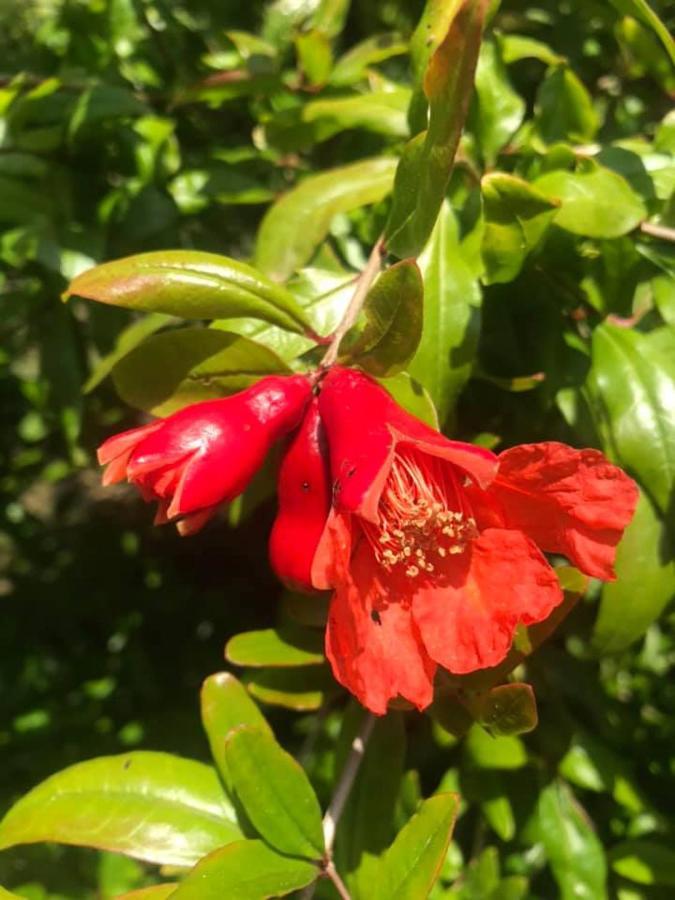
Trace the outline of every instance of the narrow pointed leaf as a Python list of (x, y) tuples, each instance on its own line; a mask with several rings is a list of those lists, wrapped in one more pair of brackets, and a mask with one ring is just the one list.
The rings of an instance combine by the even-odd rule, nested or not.
[(290, 370), (273, 351), (245, 337), (220, 330), (201, 328), (186, 328), (154, 335), (135, 348), (115, 365), (112, 372), (113, 382), (120, 397), (131, 406), (159, 416), (168, 415), (192, 403), (223, 397), (246, 388), (263, 376), (271, 374), (287, 374)]
[(163, 865), (191, 866), (206, 853), (241, 837), (232, 805), (225, 794), (215, 771), (204, 764), (162, 753), (135, 752), (116, 756), (99, 758), (72, 766), (44, 781), (16, 803), (0, 823), (0, 848), (45, 841), (104, 849)]
[(354, 344), (347, 350), (346, 358), (378, 377), (393, 375), (403, 370), (414, 354), (418, 346), (422, 332), (423, 312), (423, 285), (420, 272), (414, 260), (405, 260), (387, 269), (369, 291), (364, 304), (365, 326)]
[(263, 220), (258, 234), (255, 256), (256, 266), (275, 281), (284, 281), (296, 270), (306, 264), (327, 234), (334, 215), (381, 201), (391, 191), (396, 163), (395, 159), (382, 157), (362, 161), (307, 177), (296, 187), (281, 197), (270, 209)]
[[(388, 249), (401, 258), (417, 256), (427, 242), (442, 204), (469, 104), (484, 22), (489, 4), (488, 0), (464, 0), (446, 7), (454, 12), (441, 41), (426, 63), (423, 79), (424, 94), (429, 106), (428, 129), (415, 137), (406, 145), (396, 175), (391, 214), (385, 230), (385, 238)], [(433, 35), (425, 37), (427, 45), (432, 44)]]
[(284, 895), (304, 887), (316, 879), (319, 870), (312, 863), (279, 855), (261, 840), (247, 840), (237, 842), (213, 853), (201, 861), (186, 877), (171, 896), (177, 900), (247, 900), (263, 900)]
[(377, 900), (425, 900), (435, 884), (446, 856), (459, 804), (458, 795), (449, 793), (442, 793), (424, 801), (419, 810), (399, 833), (392, 845), (383, 856), (381, 861), (378, 888), (376, 894)]
[(285, 627), (285, 628), (246, 632), (235, 636), (228, 642), (225, 652), (227, 660), (235, 665), (259, 667), (269, 666), (274, 667), (291, 667), (322, 664), (325, 660), (323, 649), (323, 635), (315, 630)]
[(229, 734), (226, 744), (226, 761), (237, 795), (252, 823), (264, 839), (274, 848), (290, 855), (318, 859), (322, 857), (324, 848), (321, 811), (315, 794), (303, 769), (268, 733), (252, 726), (242, 726)]
[(234, 728), (244, 725), (250, 725), (272, 734), (271, 730), (265, 718), (243, 685), (230, 673), (221, 672), (210, 676), (204, 681), (201, 691), (201, 713), (202, 723), (207, 735), (215, 763), (229, 790), (232, 791), (232, 780), (227, 766), (225, 749), (227, 736)]
[(675, 65), (675, 41), (667, 27), (646, 0), (609, 0), (622, 15), (631, 15), (654, 32), (661, 41), (671, 60)]
[(288, 330), (303, 333), (309, 326), (309, 322), (291, 294), (271, 281), (254, 268), (239, 261), (215, 254), (189, 250), (151, 252), (128, 257), (103, 264), (80, 275), (72, 281), (64, 295), (66, 299), (73, 295), (117, 306), (149, 312), (160, 312), (190, 319), (211, 319), (244, 316), (263, 319)]

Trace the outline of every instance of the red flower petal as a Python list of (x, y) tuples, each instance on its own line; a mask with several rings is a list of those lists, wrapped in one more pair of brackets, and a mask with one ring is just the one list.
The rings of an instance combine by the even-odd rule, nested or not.
[(592, 449), (576, 450), (560, 443), (549, 442), (518, 446), (499, 455), (499, 474), (488, 492), (501, 503), (507, 526), (525, 531), (544, 551), (564, 554), (587, 575), (613, 581), (615, 549), (633, 515), (639, 494), (637, 486), (622, 470), (608, 462), (601, 452)]
[(344, 513), (332, 517), (331, 528), (342, 549), (331, 555), (335, 564), (343, 568), (331, 602), (326, 637), (326, 652), (336, 679), (358, 698), (362, 704), (376, 714), (385, 715), (390, 700), (400, 696), (422, 709), (430, 704), (433, 696), (433, 680), (435, 666), (425, 651), (410, 613), (409, 604), (402, 603), (379, 579), (381, 571), (367, 542), (362, 539), (349, 564), (349, 551), (344, 555), (348, 516)]
[(330, 510), (331, 489), (324, 435), (318, 408), (318, 401), (314, 398), (307, 410), (302, 425), (291, 441), (285, 453), (279, 470), (278, 487), (279, 508), (270, 537), (269, 549), (272, 568), (283, 583), (295, 590), (313, 592), (311, 577), (312, 562)]
[(554, 572), (534, 543), (521, 532), (489, 528), (462, 554), (451, 558), (442, 578), (438, 578), (433, 586), (419, 587), (413, 598), (413, 617), (419, 628), (424, 646), (432, 659), (452, 673), (463, 674), (499, 664), (509, 651), (516, 627), (520, 622), (527, 625), (544, 620), (561, 601), (563, 595)]
[(334, 501), (341, 509), (355, 512), (376, 524), (378, 501), (389, 471), (396, 445), (400, 443), (413, 445), (423, 452), (444, 459), (457, 465), (483, 486), (489, 484), (496, 471), (496, 457), (488, 450), (468, 444), (449, 440), (400, 408), (386, 391), (368, 376), (355, 370), (333, 367), (323, 381), (318, 403), (328, 439), (334, 488)]

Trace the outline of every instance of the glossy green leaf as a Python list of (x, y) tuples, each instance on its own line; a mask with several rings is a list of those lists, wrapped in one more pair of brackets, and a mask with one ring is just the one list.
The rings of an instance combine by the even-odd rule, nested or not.
[(250, 726), (241, 726), (229, 734), (226, 743), (226, 761), (237, 795), (252, 823), (263, 838), (273, 847), (283, 853), (313, 859), (321, 859), (324, 849), (321, 809), (312, 787), (304, 771), (291, 755), (282, 749), (268, 732)]
[(180, 884), (175, 893), (170, 896), (178, 900), (257, 900), (283, 896), (306, 886), (316, 879), (319, 870), (312, 863), (277, 854), (261, 840), (247, 840), (236, 842), (211, 854), (200, 862)]
[(358, 81), (365, 77), (369, 67), (395, 56), (407, 53), (407, 44), (397, 33), (384, 33), (367, 38), (353, 47), (337, 60), (330, 77), (331, 84), (338, 86), (344, 86)]
[(675, 596), (675, 545), (671, 531), (644, 493), (640, 500), (634, 517), (618, 547), (615, 569), (618, 579), (604, 586), (597, 618), (592, 635), (592, 646), (599, 655), (620, 652), (642, 636)]
[(463, 257), (456, 220), (449, 204), (444, 203), (429, 241), (418, 261), (424, 282), (424, 310), (422, 336), (415, 355), (408, 367), (409, 373), (423, 384), (428, 391), (438, 412), (439, 421), (443, 424), (451, 416), (462, 388), (470, 376), (477, 347), (480, 321), (481, 290)]
[(555, 215), (559, 204), (523, 180), (510, 174), (495, 172), (483, 177), (481, 184), (484, 207), (484, 229), (482, 245), (482, 254), (485, 266), (485, 279), (488, 283), (511, 282), (519, 273), (527, 256), (541, 241)]
[(358, 365), (373, 375), (384, 377), (400, 372), (412, 358), (418, 346), (422, 331), (423, 317), (423, 284), (421, 274), (414, 260), (404, 260), (385, 270), (368, 293), (363, 308), (365, 325), (355, 342), (348, 347), (344, 357), (350, 362)]
[(675, 65), (675, 42), (665, 23), (661, 19), (646, 0), (610, 0), (620, 13), (633, 16), (644, 25), (651, 29), (660, 39), (670, 58), (671, 62)]
[(286, 627), (246, 632), (235, 636), (228, 641), (225, 650), (226, 659), (234, 665), (260, 667), (290, 667), (320, 664), (325, 661), (323, 649), (323, 635), (314, 630)]
[(211, 851), (241, 837), (232, 805), (226, 796), (215, 771), (204, 764), (162, 753), (134, 752), (110, 757), (103, 757), (74, 765), (44, 781), (16, 803), (0, 823), (0, 848), (46, 841), (105, 849), (162, 865), (189, 866)]
[[(335, 845), (335, 859), (336, 867), (347, 884), (352, 900), (371, 900), (375, 881), (379, 876), (379, 858), (395, 836), (394, 812), (402, 778), (406, 745), (403, 719), (399, 713), (391, 713), (376, 720), (351, 792), (338, 826)], [(363, 724), (364, 711), (354, 703), (345, 718), (336, 753), (335, 776), (341, 772), (355, 736)]]
[(602, 900), (608, 896), (606, 887), (607, 869), (603, 848), (587, 815), (567, 785), (555, 780), (540, 792), (538, 803), (539, 830), (549, 863), (559, 888), (561, 900)]
[(542, 138), (548, 143), (554, 143), (558, 141), (586, 142), (593, 139), (599, 127), (599, 121), (591, 96), (583, 84), (572, 70), (563, 64), (551, 70), (542, 83), (537, 96), (535, 111), (535, 121)]
[(258, 267), (275, 281), (284, 281), (297, 269), (307, 263), (328, 232), (332, 220), (337, 214), (378, 202), (390, 192), (396, 165), (395, 159), (382, 157), (366, 160), (322, 172), (308, 177), (278, 200), (267, 213), (260, 227), (256, 245), (255, 260)]
[(475, 93), (466, 124), (476, 138), (482, 157), (488, 165), (493, 164), (499, 152), (515, 133), (523, 121), (526, 107), (525, 102), (511, 85), (501, 52), (500, 45), (491, 40), (485, 40), (481, 46), (475, 78)]
[(380, 383), (401, 407), (433, 428), (438, 429), (439, 423), (436, 409), (427, 390), (405, 371), (391, 377), (380, 379)]
[(436, 882), (446, 855), (458, 809), (458, 795), (449, 793), (440, 793), (424, 801), (417, 812), (399, 833), (391, 847), (382, 856), (377, 887), (374, 893), (377, 900), (425, 900)]
[(175, 250), (140, 254), (109, 262), (87, 271), (73, 280), (64, 295), (66, 299), (73, 295), (117, 306), (149, 312), (160, 312), (185, 318), (210, 319), (244, 316), (262, 319), (289, 330), (304, 333), (310, 325), (293, 297), (283, 288), (269, 281), (261, 272), (239, 261), (215, 254), (189, 250)]
[(120, 332), (115, 343), (114, 349), (103, 357), (94, 367), (91, 374), (83, 387), (83, 392), (88, 393), (95, 389), (112, 371), (116, 364), (144, 340), (167, 325), (178, 322), (177, 318), (161, 313), (152, 313), (136, 321)]
[(536, 727), (538, 720), (535, 696), (531, 684), (513, 683), (498, 686), (485, 693), (476, 697), (469, 706), (479, 723), (494, 736), (517, 735), (531, 731)]
[(232, 674), (221, 672), (210, 676), (204, 681), (201, 691), (201, 720), (208, 739), (214, 761), (230, 793), (232, 792), (232, 781), (227, 764), (225, 748), (227, 736), (233, 729), (242, 725), (250, 725), (272, 734), (271, 730), (265, 718), (243, 685)]
[(338, 688), (327, 665), (295, 668), (268, 668), (249, 670), (246, 674), (245, 681), (248, 689), (252, 696), (265, 703), (297, 711), (311, 711), (319, 709)]
[(247, 338), (219, 330), (199, 328), (185, 328), (152, 336), (130, 352), (115, 365), (112, 371), (113, 382), (120, 397), (131, 406), (160, 416), (164, 416), (195, 402), (222, 397), (246, 388), (263, 376), (273, 374), (287, 374), (289, 370), (271, 350)]
[(534, 181), (534, 187), (552, 200), (560, 202), (560, 208), (555, 218), (555, 224), (568, 231), (583, 236), (597, 238), (615, 238), (630, 232), (646, 218), (647, 212), (642, 200), (622, 177), (610, 170), (589, 161), (581, 172), (571, 172), (558, 170), (547, 173)]
[(614, 846), (609, 853), (609, 858), (612, 869), (624, 878), (637, 883), (647, 885), (657, 885), (675, 887), (675, 849), (664, 844), (649, 840), (629, 840)]
[(671, 329), (664, 327), (647, 334), (605, 323), (593, 331), (592, 363), (584, 391), (590, 405), (591, 413), (609, 454), (636, 476), (663, 515), (668, 515), (675, 485), (675, 430), (672, 426), (675, 414), (675, 342)]
[[(115, 898), (115, 900), (164, 900), (173, 895), (179, 885), (176, 883), (165, 883), (129, 892)], [(0, 900), (2, 900), (2, 896), (0, 893)]]
[[(432, 231), (445, 194), (462, 128), (467, 114), (488, 0), (463, 0), (452, 4), (452, 18), (446, 25), (441, 41), (426, 63), (423, 80), (424, 93), (429, 105), (428, 128), (406, 145), (396, 175), (391, 213), (384, 233), (388, 249), (400, 258), (417, 256), (425, 245)], [(433, 46), (434, 35), (426, 34), (424, 40), (427, 47)]]

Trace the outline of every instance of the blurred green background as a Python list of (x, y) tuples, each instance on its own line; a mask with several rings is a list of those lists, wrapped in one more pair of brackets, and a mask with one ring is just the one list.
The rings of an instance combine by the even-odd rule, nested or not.
[[(138, 746), (208, 758), (198, 719), (197, 692), (203, 677), (223, 667), (222, 646), (231, 633), (272, 624), (280, 592), (266, 564), (265, 536), (275, 509), (265, 502), (235, 530), (222, 519), (185, 542), (168, 529), (152, 529), (150, 512), (130, 490), (100, 488), (93, 450), (108, 435), (138, 422), (97, 367), (135, 317), (127, 312), (77, 301), (58, 302), (69, 280), (97, 262), (145, 250), (186, 246), (248, 258), (266, 205), (307, 173), (401, 148), (406, 118), (395, 110), (379, 124), (329, 123), (324, 132), (299, 124), (293, 114), (322, 89), (321, 54), (296, 39), (319, 5), (315, 0), (240, 3), (233, 0), (0, 0), (0, 613), (0, 812), (40, 779), (77, 760)], [(409, 718), (407, 769), (418, 769), (424, 793), (460, 782), (470, 807), (461, 820), (443, 884), (452, 884), (463, 861), (473, 864), (462, 898), (581, 896), (546, 856), (552, 851), (528, 827), (528, 816), (545, 773), (559, 772), (575, 787), (606, 848), (630, 839), (651, 843), (647, 877), (614, 865), (612, 891), (623, 900), (669, 897), (675, 888), (672, 817), (675, 687), (667, 677), (675, 658), (671, 616), (649, 623), (669, 599), (666, 582), (642, 628), (621, 652), (599, 658), (588, 649), (598, 585), (528, 671), (540, 699), (541, 727), (521, 743), (523, 757), (494, 763), (472, 781), (471, 752), (418, 716)], [(605, 164), (623, 174), (651, 211), (673, 224), (675, 121), (667, 115), (675, 88), (672, 64), (652, 32), (633, 17), (633, 5), (579, 0), (501, 3), (492, 27), (541, 42), (506, 70), (498, 65), (487, 114), (496, 127), (515, 118), (522, 148), (602, 142)], [(673, 329), (672, 243), (653, 242), (638, 256), (633, 236), (594, 243), (558, 232), (522, 275), (486, 286), (478, 362), (455, 415), (460, 434), (490, 432), (507, 441), (570, 437), (570, 419), (559, 391), (577, 386), (588, 365), (568, 339), (561, 317), (582, 308), (592, 327), (607, 315)], [(86, 851), (34, 847), (0, 854), (0, 882), (29, 898), (107, 898), (153, 877), (136, 863)], [(406, 45), (424, 4), (410, 0), (370, 0), (341, 5), (330, 36), (334, 57), (373, 35), (389, 34), (382, 46)], [(382, 228), (386, 205), (357, 211), (336, 218), (322, 259), (357, 265)], [(408, 81), (408, 58), (400, 51), (386, 54), (368, 76), (372, 90)], [(571, 855), (582, 862), (598, 850), (569, 800)], [(292, 750), (306, 725), (296, 714), (274, 709), (271, 719)], [(555, 65), (562, 56), (579, 79), (557, 96), (554, 75), (542, 95), (545, 65)], [(524, 894), (498, 893), (500, 865), (504, 875), (532, 879)], [(508, 168), (510, 151), (504, 140), (487, 164)], [(672, 5), (653, 3), (666, 22), (675, 23)], [(511, 378), (545, 372), (542, 387)], [(575, 443), (584, 443), (585, 423), (575, 422)], [(651, 529), (646, 541), (668, 540), (665, 531)], [(645, 147), (615, 146), (632, 139)], [(471, 138), (464, 158), (471, 169)]]

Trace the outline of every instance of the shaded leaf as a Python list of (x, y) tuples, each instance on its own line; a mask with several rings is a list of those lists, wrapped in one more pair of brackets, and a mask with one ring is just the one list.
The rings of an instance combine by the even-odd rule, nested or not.
[(405, 54), (408, 49), (407, 43), (396, 33), (385, 33), (369, 37), (354, 46), (336, 61), (330, 79), (331, 84), (341, 86), (347, 85), (360, 80), (366, 75), (369, 67), (392, 57)]
[(226, 796), (214, 770), (204, 764), (162, 753), (134, 752), (117, 756), (103, 757), (74, 765), (44, 781), (15, 804), (0, 823), (0, 848), (46, 841), (105, 849), (162, 865), (189, 866), (211, 851), (241, 837), (232, 805)]
[(121, 331), (116, 339), (114, 349), (99, 360), (82, 389), (85, 394), (93, 390), (111, 373), (114, 366), (132, 350), (148, 337), (167, 325), (179, 321), (175, 318), (162, 313), (151, 313), (134, 322)]
[(535, 728), (538, 720), (535, 696), (530, 684), (512, 683), (498, 686), (483, 694), (475, 695), (467, 704), (477, 721), (494, 736), (516, 735), (529, 732)]
[(230, 673), (221, 672), (210, 676), (204, 681), (201, 690), (201, 720), (208, 739), (215, 763), (230, 793), (232, 792), (232, 781), (227, 764), (225, 748), (227, 736), (233, 729), (242, 725), (250, 725), (272, 734), (271, 730), (265, 718), (242, 684)]
[(328, 232), (332, 220), (336, 214), (378, 202), (390, 192), (396, 165), (395, 159), (381, 157), (362, 161), (322, 172), (308, 177), (278, 200), (267, 213), (260, 227), (256, 245), (255, 260), (258, 267), (276, 281), (283, 281), (309, 260)]
[(535, 121), (542, 138), (549, 143), (568, 140), (582, 143), (593, 139), (599, 127), (599, 122), (591, 96), (583, 84), (572, 70), (562, 63), (550, 71), (539, 88), (535, 109)]
[(422, 333), (423, 311), (423, 284), (420, 272), (414, 260), (405, 260), (392, 266), (383, 272), (368, 293), (363, 308), (366, 323), (355, 342), (346, 350), (345, 358), (380, 378), (396, 374), (403, 369), (415, 353)]
[(634, 229), (646, 218), (647, 212), (642, 200), (622, 177), (608, 169), (588, 161), (583, 170), (575, 173), (559, 170), (550, 172), (534, 180), (534, 187), (553, 201), (559, 201), (560, 208), (555, 218), (555, 224), (574, 234), (597, 238), (611, 238), (618, 237)]
[(317, 878), (318, 870), (312, 863), (283, 856), (275, 852), (261, 840), (247, 840), (234, 843), (213, 853), (201, 861), (186, 877), (171, 896), (177, 900), (257, 900), (281, 896), (302, 888)]
[(399, 833), (391, 847), (382, 855), (377, 888), (374, 895), (378, 900), (425, 900), (436, 882), (446, 855), (458, 809), (458, 798), (456, 794), (440, 793), (424, 801), (417, 812)]
[(525, 114), (525, 102), (516, 92), (511, 85), (502, 56), (500, 44), (490, 40), (485, 40), (481, 47), (475, 78), (475, 92), (472, 105), (469, 111), (467, 125), (476, 137), (482, 157), (489, 164), (493, 164), (500, 150), (504, 147), (520, 126)]
[(210, 319), (243, 316), (259, 318), (291, 331), (305, 333), (309, 323), (291, 294), (281, 287), (271, 282), (257, 270), (239, 261), (215, 254), (189, 250), (151, 252), (128, 257), (103, 264), (85, 272), (73, 280), (64, 294), (64, 300), (73, 295), (113, 305), (150, 312), (160, 312), (185, 318)]
[(482, 247), (482, 254), (486, 269), (485, 278), (487, 283), (509, 282), (518, 275), (527, 256), (540, 242), (556, 213), (559, 204), (523, 180), (508, 174), (496, 172), (485, 175), (481, 183), (485, 220)]
[(545, 848), (547, 857), (560, 891), (561, 900), (601, 900), (607, 897), (606, 879), (607, 871), (603, 848), (587, 815), (567, 785), (556, 780), (541, 791), (538, 802), (538, 811), (540, 835)]
[(629, 840), (614, 846), (609, 853), (609, 858), (612, 869), (621, 876), (639, 884), (650, 885), (659, 885), (675, 887), (675, 851), (670, 847), (648, 840)]
[[(391, 213), (385, 231), (385, 239), (388, 249), (400, 258), (417, 256), (428, 240), (443, 201), (470, 98), (484, 21), (488, 6), (487, 0), (463, 0), (458, 4), (446, 5), (437, 23), (441, 31), (445, 28), (441, 42), (429, 57), (425, 67), (423, 80), (424, 94), (429, 105), (428, 129), (417, 135), (405, 147), (396, 174)], [(434, 34), (426, 32), (422, 41), (428, 49), (434, 46)], [(425, 22), (424, 16), (417, 31), (419, 35)]]
[(312, 666), (288, 669), (278, 668), (257, 669), (246, 673), (245, 682), (250, 693), (257, 699), (268, 704), (298, 711), (311, 711), (319, 709), (330, 695), (335, 693), (338, 689), (328, 666)]
[(135, 348), (116, 364), (112, 371), (113, 382), (120, 397), (131, 406), (162, 417), (195, 402), (222, 397), (244, 389), (265, 375), (289, 373), (288, 368), (271, 350), (247, 338), (223, 331), (200, 328), (187, 328), (154, 335)]
[(325, 661), (323, 649), (323, 634), (305, 629), (285, 627), (285, 628), (251, 631), (236, 635), (228, 641), (225, 650), (226, 659), (235, 665), (259, 667), (264, 666), (277, 667), (292, 667), (319, 664)]
[(263, 838), (274, 848), (289, 855), (320, 859), (324, 850), (321, 810), (315, 794), (304, 771), (291, 755), (282, 749), (268, 732), (251, 726), (240, 726), (230, 733), (226, 742), (226, 759), (229, 772), (238, 797), (252, 823)]

